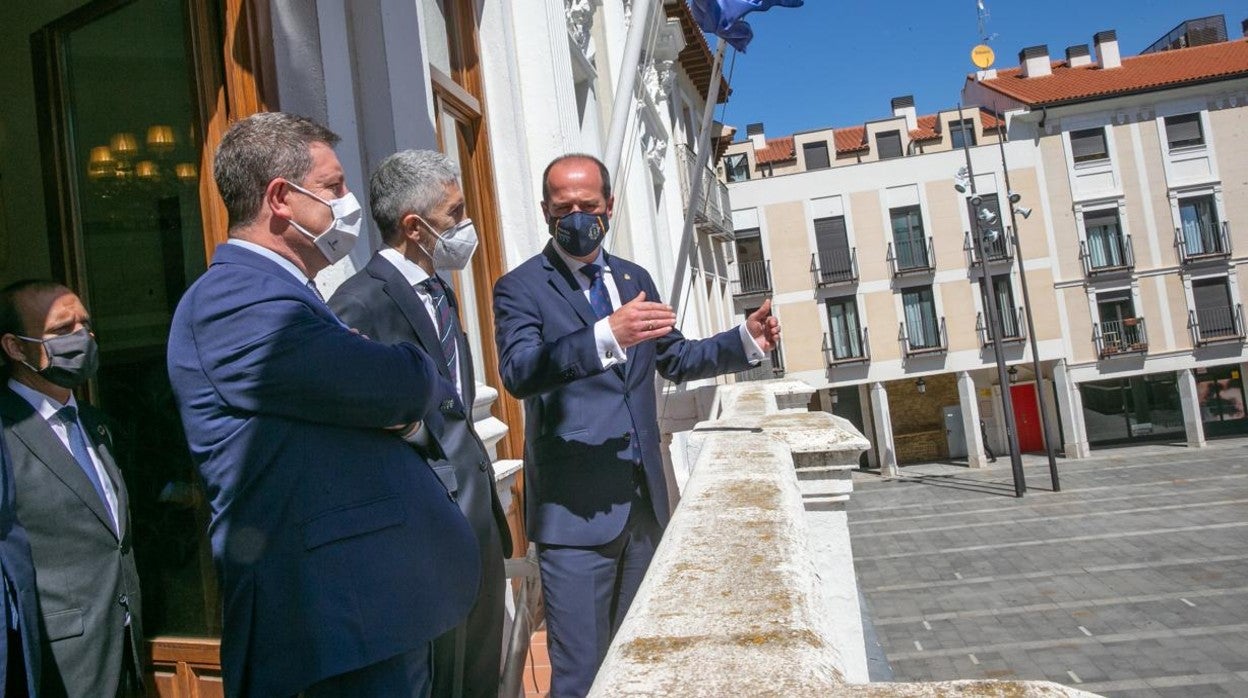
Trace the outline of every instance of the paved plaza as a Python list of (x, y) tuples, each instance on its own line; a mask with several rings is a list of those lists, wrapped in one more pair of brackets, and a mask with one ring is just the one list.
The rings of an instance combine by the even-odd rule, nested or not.
[(1098, 451), (1087, 461), (1058, 461), (1063, 491), (1052, 493), (1045, 458), (1025, 457), (1028, 494), (1014, 499), (1008, 457), (981, 471), (946, 464), (903, 467), (901, 477), (891, 480), (872, 473), (855, 473), (855, 492), (849, 504), (849, 521), (859, 581), (896, 680), (918, 681), (963, 678), (1046, 679), (1113, 697), (1248, 696), (1248, 439), (1212, 441), (1205, 450), (1160, 444)]

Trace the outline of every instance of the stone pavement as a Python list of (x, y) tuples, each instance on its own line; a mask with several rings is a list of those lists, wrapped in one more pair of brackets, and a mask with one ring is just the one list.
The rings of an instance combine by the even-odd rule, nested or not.
[(1023, 499), (1014, 499), (1008, 456), (983, 470), (938, 464), (905, 467), (896, 480), (858, 471), (848, 511), (858, 579), (897, 681), (997, 678), (1046, 679), (1110, 697), (1248, 696), (1248, 438), (1213, 441), (1205, 450), (1158, 444), (1099, 451), (1084, 461), (1057, 460), (1063, 491), (1051, 493), (1046, 459), (1024, 457), (1028, 491)]

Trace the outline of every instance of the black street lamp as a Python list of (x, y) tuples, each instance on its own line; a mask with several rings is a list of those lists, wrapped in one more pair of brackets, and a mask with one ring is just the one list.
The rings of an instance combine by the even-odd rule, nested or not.
[[(978, 209), (982, 200), (977, 193), (974, 173), (969, 146), (969, 139), (963, 139), (963, 149), (966, 161), (966, 171), (972, 203), (977, 210), (971, 221), (974, 241), (982, 267), (982, 280), (992, 336), (995, 340), (993, 348), (999, 381), (1002, 391), (1002, 410), (1004, 415), (1015, 493), (1016, 497), (1022, 497), (1026, 491), (1026, 486), (1017, 437), (1016, 423), (1010, 397), (1009, 381), (1004, 354), (1001, 350), (1004, 337), (992, 282), (985, 238), (988, 232), (981, 223), (996, 219), (988, 209)], [(959, 122), (965, 123), (962, 107), (959, 103)]]

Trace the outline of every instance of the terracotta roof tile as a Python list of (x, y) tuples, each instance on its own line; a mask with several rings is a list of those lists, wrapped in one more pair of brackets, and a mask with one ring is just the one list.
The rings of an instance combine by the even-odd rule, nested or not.
[(1053, 62), (1051, 75), (1028, 78), (1021, 77), (1019, 68), (999, 71), (997, 78), (982, 81), (982, 85), (1031, 106), (1055, 104), (1137, 92), (1208, 80), (1248, 75), (1248, 40), (1241, 39), (1222, 43), (1166, 51), (1123, 58), (1121, 68), (1101, 69), (1094, 64), (1071, 68), (1063, 61)]
[(834, 130), (834, 138), (836, 151), (838, 154), (855, 152), (867, 149), (868, 145), (865, 140), (866, 129), (862, 126), (839, 128)]
[(939, 139), (942, 134), (937, 130), (938, 124), (938, 115), (927, 115), (917, 117), (917, 124), (918, 128), (910, 131), (910, 140), (921, 141)]
[(794, 140), (792, 136), (767, 139), (765, 148), (756, 151), (755, 158), (757, 164), (766, 164), (796, 159)]

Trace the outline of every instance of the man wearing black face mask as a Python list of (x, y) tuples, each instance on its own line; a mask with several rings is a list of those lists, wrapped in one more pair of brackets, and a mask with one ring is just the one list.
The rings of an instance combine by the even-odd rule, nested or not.
[(99, 358), (87, 311), (74, 292), (52, 281), (32, 280), (14, 283), (0, 292), (0, 342), (10, 378), (0, 397), (0, 416), (13, 464), (17, 517), (28, 531), (35, 567), (39, 608), (46, 631), (43, 650), (41, 696), (128, 696), (142, 693), (141, 640), (141, 597), (132, 548), (127, 489), (112, 455), (112, 438), (99, 411), (76, 401), (73, 390), (94, 376)]
[(428, 460), (469, 521), (481, 550), (482, 580), (475, 602), (465, 621), (433, 642), (433, 698), (485, 698), (498, 695), (502, 645), (505, 583), (504, 558), (511, 554), (511, 536), (498, 495), (489, 456), (474, 427), (472, 409), (475, 398), (475, 382), (469, 344), (460, 322), (456, 297), (449, 283), (438, 275), (465, 269), (477, 245), (477, 235), (467, 214), (456, 167), (448, 157), (435, 151), (404, 150), (383, 160), (370, 179), (371, 211), (381, 233), (384, 245), (363, 269), (342, 284), (329, 301), (329, 306), (344, 323), (377, 341), (392, 344), (406, 341), (420, 346), (436, 361), (440, 373), (456, 390), (437, 395), (438, 419), (426, 418), (428, 437), (437, 441), (446, 457)]
[(660, 302), (657, 288), (645, 268), (601, 250), (614, 203), (606, 167), (593, 156), (577, 154), (556, 158), (544, 172), (542, 208), (553, 240), (540, 253), (500, 279), (493, 290), (501, 378), (509, 392), (526, 402), (525, 491), (527, 529), (538, 548), (552, 670), (551, 697), (585, 696), (616, 630), (627, 612), (669, 518), (669, 502), (662, 462), (655, 394), (655, 371), (675, 383), (743, 370), (775, 347), (780, 329), (767, 301), (741, 326), (703, 340), (688, 340), (676, 329), (673, 308)]

